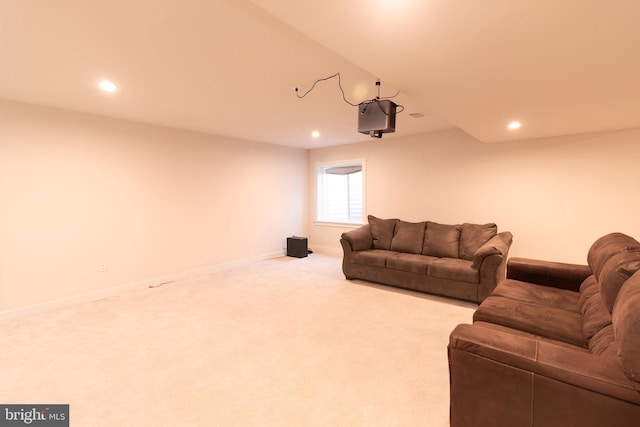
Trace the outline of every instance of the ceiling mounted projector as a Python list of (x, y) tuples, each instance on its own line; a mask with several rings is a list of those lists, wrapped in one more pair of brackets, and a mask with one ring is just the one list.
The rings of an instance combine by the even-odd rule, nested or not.
[(382, 134), (395, 132), (396, 111), (397, 105), (393, 102), (389, 100), (383, 100), (375, 99), (360, 103), (358, 106), (358, 132), (369, 135), (375, 138), (381, 138)]
[(404, 107), (393, 102), (388, 99), (396, 97), (400, 92), (392, 96), (383, 98), (380, 97), (380, 80), (376, 80), (376, 86), (378, 90), (378, 97), (356, 104), (347, 100), (344, 90), (342, 87), (340, 73), (316, 80), (310, 88), (302, 94), (299, 93), (300, 87), (295, 85), (294, 90), (298, 98), (303, 98), (311, 92), (319, 82), (325, 81), (337, 77), (338, 79), (338, 85), (344, 101), (351, 106), (358, 107), (358, 132), (369, 135), (374, 138), (382, 138), (383, 133), (390, 133), (395, 132), (395, 126), (397, 107), (401, 107), (398, 112), (404, 111)]

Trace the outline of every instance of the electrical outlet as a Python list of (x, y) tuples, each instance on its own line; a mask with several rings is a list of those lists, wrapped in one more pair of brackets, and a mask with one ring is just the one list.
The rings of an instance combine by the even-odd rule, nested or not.
[(100, 262), (98, 266), (98, 271), (101, 272), (107, 272), (107, 264), (104, 260), (103, 262)]

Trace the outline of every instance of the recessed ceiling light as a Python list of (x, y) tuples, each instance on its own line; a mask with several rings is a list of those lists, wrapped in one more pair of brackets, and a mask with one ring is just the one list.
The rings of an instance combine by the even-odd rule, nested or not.
[(317, 139), (318, 138), (320, 137), (320, 132), (318, 131), (313, 131), (311, 135), (312, 137)]
[(98, 85), (103, 91), (111, 93), (115, 92), (117, 90), (117, 86), (112, 82), (108, 80), (103, 80)]
[(514, 122), (509, 123), (507, 127), (512, 130), (514, 130), (518, 129), (522, 126), (520, 122), (516, 121), (512, 121)]

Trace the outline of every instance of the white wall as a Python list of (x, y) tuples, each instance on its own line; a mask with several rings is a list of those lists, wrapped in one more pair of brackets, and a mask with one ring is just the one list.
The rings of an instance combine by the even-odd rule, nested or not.
[[(585, 262), (587, 249), (597, 237), (616, 230), (640, 238), (639, 167), (640, 129), (496, 144), (482, 144), (459, 130), (366, 142), (306, 151), (0, 101), (0, 312), (134, 283), (192, 270), (282, 253), (287, 235), (308, 235), (311, 248), (339, 251), (339, 236), (346, 228), (313, 225), (316, 162), (364, 158), (366, 162), (367, 213), (383, 217), (397, 217), (410, 221), (430, 220), (445, 223), (468, 222), (496, 222), (501, 230), (510, 230), (515, 235), (511, 255), (571, 262)], [(98, 264), (106, 261), (108, 272), (98, 273)]]
[(356, 144), (312, 150), (309, 157), (310, 225), (309, 245), (321, 248), (339, 249), (339, 235), (347, 229), (312, 224), (315, 206), (314, 171), (316, 162), (358, 158), (366, 158), (366, 207), (369, 214), (385, 218), (396, 217), (410, 221), (429, 220), (444, 223), (470, 222), (475, 223), (495, 222), (500, 230), (510, 230), (515, 237), (510, 255), (566, 262), (586, 263), (586, 253), (595, 239), (609, 232), (620, 231), (640, 239), (640, 167), (640, 129), (494, 144), (483, 144), (461, 131), (454, 130), (416, 136), (377, 140)]
[[(288, 148), (6, 102), (0, 102), (0, 312), (211, 266), (282, 254), (287, 236), (306, 233), (308, 154), (306, 150)], [(99, 262), (107, 262), (107, 273), (98, 272)]]

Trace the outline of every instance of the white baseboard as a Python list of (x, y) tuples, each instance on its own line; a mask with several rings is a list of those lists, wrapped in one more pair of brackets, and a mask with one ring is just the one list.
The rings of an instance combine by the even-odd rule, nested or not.
[(341, 247), (334, 247), (318, 246), (314, 246), (313, 248), (314, 252), (334, 256), (341, 256), (343, 255), (343, 251)]
[(165, 283), (191, 279), (205, 275), (248, 264), (262, 260), (285, 256), (279, 251), (267, 254), (221, 264), (214, 265), (205, 267), (147, 279), (135, 282), (59, 299), (37, 304), (18, 308), (0, 312), (0, 321), (7, 321), (22, 318), (34, 314), (56, 310), (66, 307), (90, 302), (120, 294), (125, 291), (137, 289), (142, 289), (163, 284)]

